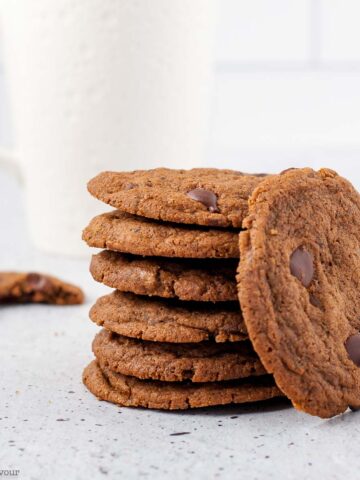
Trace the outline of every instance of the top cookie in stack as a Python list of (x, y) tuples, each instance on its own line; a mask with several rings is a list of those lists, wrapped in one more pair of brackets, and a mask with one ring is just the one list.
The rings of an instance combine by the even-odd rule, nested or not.
[(173, 170), (161, 169), (123, 173), (104, 172), (89, 182), (88, 189), (93, 196), (117, 209), (94, 218), (84, 231), (83, 238), (89, 246), (106, 249), (92, 258), (91, 271), (93, 278), (117, 290), (113, 293), (98, 300), (91, 310), (90, 317), (96, 324), (106, 327), (95, 338), (93, 345), (96, 360), (85, 369), (84, 380), (89, 389), (99, 397), (123, 405), (169, 409), (186, 408), (264, 399), (281, 395), (270, 376), (269, 377), (247, 339), (247, 333), (238, 304), (235, 275), (239, 257), (238, 236), (242, 221), (248, 212), (248, 197), (265, 175), (247, 175), (236, 171), (211, 169)]
[(176, 170), (164, 168), (159, 168), (154, 170), (127, 172), (103, 172), (88, 183), (88, 190), (93, 196), (106, 203), (127, 213), (152, 219), (185, 224), (218, 227), (228, 227), (241, 228), (243, 219), (248, 215), (248, 199), (252, 192), (267, 174), (256, 174), (252, 175), (232, 170), (223, 170), (207, 168), (198, 168), (190, 170)]

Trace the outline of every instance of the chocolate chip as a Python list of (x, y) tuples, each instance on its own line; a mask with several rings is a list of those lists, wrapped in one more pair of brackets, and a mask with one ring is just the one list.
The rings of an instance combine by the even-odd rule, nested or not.
[(345, 343), (345, 347), (350, 358), (357, 366), (360, 366), (360, 334), (354, 334), (347, 339)]
[(127, 183), (123, 186), (123, 190), (130, 190), (134, 188), (135, 188), (136, 185), (135, 184), (130, 182), (131, 183)]
[(354, 412), (355, 412), (360, 410), (360, 408), (349, 405), (350, 410)]
[(196, 188), (196, 189), (189, 191), (187, 194), (190, 198), (201, 203), (206, 206), (211, 213), (219, 212), (219, 209), (217, 205), (217, 197), (213, 192), (206, 190), (202, 188)]
[(47, 278), (42, 275), (35, 273), (29, 273), (26, 278), (26, 286), (32, 289), (38, 291), (43, 290), (47, 287), (49, 282), (48, 282)]
[(320, 300), (312, 294), (310, 292), (309, 299), (310, 303), (314, 306), (320, 309), (322, 309), (322, 304)]
[(298, 247), (292, 254), (290, 258), (290, 268), (291, 274), (295, 276), (302, 284), (304, 287), (308, 287), (312, 280), (314, 272), (313, 258), (311, 254), (302, 247)]

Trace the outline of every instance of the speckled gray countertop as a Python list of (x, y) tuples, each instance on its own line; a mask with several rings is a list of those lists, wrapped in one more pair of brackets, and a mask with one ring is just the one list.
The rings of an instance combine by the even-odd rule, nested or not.
[(171, 413), (121, 408), (95, 399), (81, 383), (82, 370), (92, 357), (90, 343), (97, 329), (87, 318), (87, 311), (96, 298), (107, 290), (91, 280), (88, 271), (88, 261), (66, 259), (43, 255), (31, 248), (25, 229), (21, 193), (14, 180), (0, 171), (0, 216), (2, 225), (0, 239), (0, 269), (42, 270), (65, 278), (82, 286), (88, 295), (86, 305), (78, 307), (14, 306), (0, 308), (0, 364), (1, 386), (0, 409), (0, 475), (2, 470), (20, 470), (16, 478), (61, 480), (66, 479), (134, 478), (213, 479), (335, 479), (358, 480), (360, 473), (359, 437), (360, 413), (350, 413), (326, 421), (297, 412), (282, 400), (254, 406), (237, 406), (180, 413)]

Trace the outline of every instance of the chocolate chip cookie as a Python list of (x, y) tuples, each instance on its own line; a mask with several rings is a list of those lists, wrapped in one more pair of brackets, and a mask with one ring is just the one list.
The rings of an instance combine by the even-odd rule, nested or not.
[(251, 341), (269, 373), (273, 373), (278, 386), (292, 401), (295, 407), (311, 414), (326, 418), (344, 412), (348, 407), (359, 408), (360, 402), (360, 197), (351, 184), (331, 170), (323, 169), (317, 172), (310, 169), (289, 170), (279, 176), (268, 178), (255, 190), (250, 199), (250, 212), (244, 223), (246, 230), (240, 234), (240, 249), (241, 259), (238, 276), (240, 303)]
[(44, 303), (62, 305), (70, 305), (83, 303), (84, 295), (81, 289), (75, 286), (51, 276), (38, 273), (0, 272), (0, 304), (5, 303)]
[(248, 198), (252, 192), (263, 179), (264, 174), (254, 175), (248, 175), (237, 171), (206, 168), (200, 168), (189, 170), (176, 170), (164, 168), (158, 168), (153, 170), (129, 172), (103, 172), (89, 182), (88, 189), (91, 194), (102, 201), (128, 213), (164, 221), (211, 226), (240, 228), (243, 220), (248, 211)]
[(236, 403), (246, 403), (270, 399), (276, 397), (282, 397), (281, 393), (270, 376), (265, 376), (227, 382), (219, 382), (199, 384), (150, 381), (141, 380), (113, 372), (103, 365), (100, 369), (100, 365), (94, 360), (85, 369), (83, 375), (83, 382), (92, 393), (101, 400), (105, 400), (122, 406), (133, 407), (140, 407), (169, 410), (178, 410)]
[(93, 342), (93, 352), (100, 363), (106, 365), (112, 370), (125, 375), (135, 376), (140, 379), (149, 379), (174, 382), (188, 380), (195, 382), (209, 382), (244, 378), (249, 376), (264, 375), (266, 372), (259, 359), (248, 342), (228, 343), (218, 344), (210, 342), (205, 342), (197, 344), (181, 344), (150, 342), (123, 337), (103, 329), (98, 333)]
[(223, 302), (219, 305), (204, 303), (183, 302), (179, 301), (145, 297), (119, 291), (115, 291), (109, 295), (99, 298), (90, 311), (90, 319), (100, 326), (124, 336), (150, 341), (177, 343), (196, 343), (212, 339), (218, 343), (229, 341), (240, 341), (248, 338), (246, 328), (237, 302)]
[(183, 300), (220, 302), (225, 301), (238, 301), (235, 276), (238, 260), (204, 260), (200, 261), (183, 259), (179, 260), (167, 258), (149, 257), (145, 258), (108, 251), (104, 251), (93, 256), (90, 268), (90, 272), (95, 280), (118, 290), (131, 292), (141, 295), (158, 296), (168, 298), (177, 298)]
[(90, 247), (105, 248), (121, 252), (147, 256), (155, 256), (197, 258), (239, 258), (238, 231), (229, 231), (222, 229), (209, 228), (159, 222), (118, 211), (113, 211), (95, 217), (86, 228), (83, 233), (83, 238)]

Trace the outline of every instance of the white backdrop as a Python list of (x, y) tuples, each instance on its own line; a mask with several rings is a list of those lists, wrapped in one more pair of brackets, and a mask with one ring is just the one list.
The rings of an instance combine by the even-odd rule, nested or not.
[[(360, 2), (353, 0), (218, 0), (218, 29), (215, 48), (215, 85), (211, 111), (208, 151), (209, 164), (227, 166), (245, 170), (278, 170), (290, 165), (329, 166), (352, 178), (355, 183), (360, 187), (360, 169), (357, 165), (360, 158), (360, 88), (360, 30), (358, 26), (360, 14)], [(4, 79), (5, 73), (0, 60), (0, 144), (13, 144), (14, 140)]]

